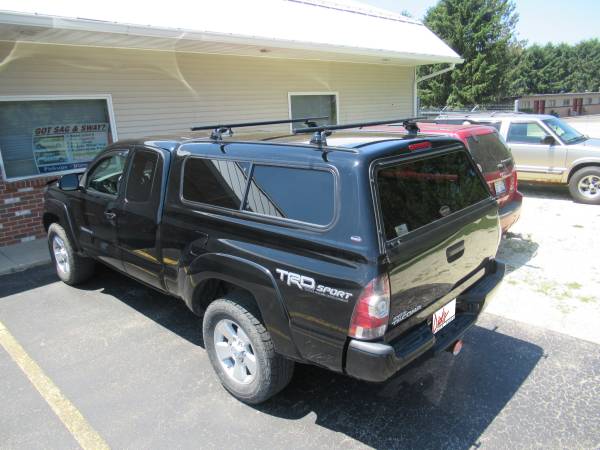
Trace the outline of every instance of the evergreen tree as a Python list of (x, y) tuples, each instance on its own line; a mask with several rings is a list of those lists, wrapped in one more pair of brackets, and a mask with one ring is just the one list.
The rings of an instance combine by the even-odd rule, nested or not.
[[(514, 29), (518, 18), (512, 0), (442, 0), (426, 12), (424, 24), (440, 37), (465, 60), (452, 71), (425, 81), (419, 85), (421, 104), (427, 106), (441, 106), (446, 104), (456, 106), (496, 102), (505, 97), (509, 86), (509, 74), (514, 65), (515, 50), (517, 43), (514, 37)], [(424, 75), (438, 70), (444, 66), (434, 65), (420, 68), (420, 75)]]

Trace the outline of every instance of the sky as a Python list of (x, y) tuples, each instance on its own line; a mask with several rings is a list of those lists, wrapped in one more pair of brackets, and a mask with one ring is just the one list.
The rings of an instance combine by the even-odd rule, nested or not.
[[(520, 17), (517, 27), (519, 38), (527, 40), (529, 44), (537, 43), (539, 44), (564, 42), (573, 44), (585, 39), (594, 38), (600, 38), (600, 27), (598, 27), (598, 19), (600, 15), (600, 0), (516, 0), (516, 10)], [(364, 3), (397, 12), (407, 11), (420, 21), (424, 16), (428, 8), (436, 4), (438, 0), (360, 0)]]

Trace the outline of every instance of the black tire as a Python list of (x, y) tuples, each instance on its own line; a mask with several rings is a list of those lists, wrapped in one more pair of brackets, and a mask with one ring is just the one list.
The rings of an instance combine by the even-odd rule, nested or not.
[(569, 190), (572, 197), (576, 202), (588, 204), (594, 204), (596, 205), (600, 204), (600, 181), (596, 181), (597, 187), (590, 189), (597, 194), (593, 195), (588, 191), (588, 195), (585, 195), (580, 189), (580, 182), (585, 179), (592, 180), (600, 180), (600, 167), (596, 166), (591, 166), (587, 167), (584, 167), (573, 174), (569, 182)]
[[(292, 377), (295, 363), (275, 353), (274, 346), (269, 333), (261, 321), (255, 307), (242, 296), (230, 294), (223, 298), (213, 301), (206, 310), (203, 321), (203, 331), (204, 343), (211, 363), (223, 386), (235, 397), (241, 401), (250, 404), (257, 404), (265, 401), (280, 391), (288, 385)], [(249, 371), (245, 372), (251, 380), (246, 383), (239, 382), (234, 379), (233, 370), (227, 372), (218, 355), (215, 346), (215, 336), (219, 337), (219, 331), (214, 331), (218, 324), (227, 323), (227, 320), (239, 326), (251, 343), (248, 353), (244, 352), (245, 357), (253, 355), (256, 362), (254, 374)], [(232, 356), (230, 364), (238, 364)], [(227, 340), (220, 343), (228, 345)]]
[[(64, 283), (71, 285), (76, 285), (81, 283), (90, 278), (94, 271), (95, 262), (92, 259), (81, 256), (76, 253), (70, 240), (63, 227), (56, 223), (52, 223), (48, 230), (48, 244), (52, 261), (55, 266), (57, 274)], [(67, 265), (58, 263), (54, 246), (56, 241), (57, 245), (61, 245), (64, 250), (63, 257), (67, 257)]]

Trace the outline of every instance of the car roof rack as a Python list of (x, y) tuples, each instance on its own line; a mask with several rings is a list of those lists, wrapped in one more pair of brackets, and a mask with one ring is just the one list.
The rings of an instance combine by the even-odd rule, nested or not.
[(337, 125), (328, 125), (312, 127), (301, 128), (294, 130), (294, 134), (309, 133), (313, 133), (310, 143), (320, 147), (327, 146), (327, 142), (326, 137), (332, 134), (332, 131), (356, 128), (360, 129), (365, 127), (388, 124), (401, 123), (408, 132), (410, 134), (417, 134), (419, 131), (416, 121), (423, 119), (425, 117), (413, 117), (407, 118), (392, 119), (368, 122), (353, 123)]
[(330, 118), (327, 116), (323, 116), (321, 117), (309, 117), (294, 119), (272, 120), (268, 121), (248, 122), (224, 124), (207, 125), (192, 127), (190, 131), (212, 130), (210, 137), (213, 140), (222, 140), (223, 135), (226, 133), (231, 137), (233, 134), (233, 128), (248, 127), (266, 125), (282, 124), (303, 122), (309, 130), (317, 127), (316, 120), (326, 119)]

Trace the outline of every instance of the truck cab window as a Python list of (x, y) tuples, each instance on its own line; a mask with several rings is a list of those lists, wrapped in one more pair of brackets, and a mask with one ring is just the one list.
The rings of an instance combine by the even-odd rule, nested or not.
[(158, 156), (155, 152), (137, 150), (134, 155), (128, 178), (125, 198), (127, 201), (136, 202), (146, 202), (150, 199), (158, 160)]
[(524, 122), (522, 123), (512, 123), (508, 131), (507, 142), (511, 143), (540, 144), (542, 138), (547, 134), (536, 122)]
[(96, 192), (116, 196), (118, 193), (120, 183), (124, 168), (126, 155), (124, 154), (114, 154), (103, 159), (92, 168), (87, 177), (87, 189)]

